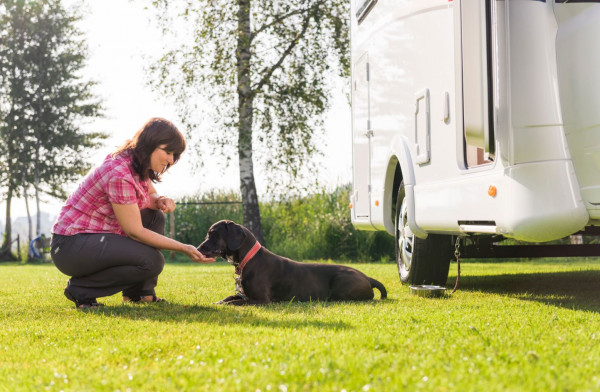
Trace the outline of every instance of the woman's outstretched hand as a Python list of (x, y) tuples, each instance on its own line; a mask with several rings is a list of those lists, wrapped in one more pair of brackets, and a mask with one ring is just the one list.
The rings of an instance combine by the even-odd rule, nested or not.
[(185, 245), (185, 247), (183, 251), (191, 260), (197, 263), (209, 263), (214, 262), (217, 260), (214, 258), (209, 258), (205, 257), (202, 253), (198, 251), (196, 247), (192, 245)]

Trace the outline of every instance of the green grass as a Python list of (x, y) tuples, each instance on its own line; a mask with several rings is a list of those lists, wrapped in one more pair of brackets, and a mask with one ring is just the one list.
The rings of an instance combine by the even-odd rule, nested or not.
[[(517, 263), (463, 263), (460, 288), (454, 295), (439, 299), (428, 299), (410, 295), (407, 287), (400, 285), (394, 264), (356, 264), (352, 265), (383, 282), (389, 290), (389, 300), (363, 303), (282, 303), (259, 307), (229, 307), (212, 304), (233, 292), (232, 267), (221, 263), (210, 265), (168, 264), (159, 280), (158, 294), (169, 299), (169, 304), (121, 305), (119, 295), (103, 299), (107, 306), (95, 311), (78, 311), (61, 294), (67, 278), (50, 265), (0, 264), (0, 391), (298, 391), (577, 391), (600, 390), (600, 261), (542, 261)], [(453, 286), (454, 263), (448, 285)]]

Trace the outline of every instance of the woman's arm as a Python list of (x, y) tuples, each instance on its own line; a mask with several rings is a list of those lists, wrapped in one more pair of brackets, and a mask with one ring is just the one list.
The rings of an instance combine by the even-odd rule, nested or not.
[(175, 203), (172, 199), (161, 196), (158, 193), (150, 180), (148, 180), (149, 190), (150, 203), (148, 208), (155, 210), (160, 210), (164, 213), (174, 212), (175, 208)]
[(112, 206), (118, 221), (124, 232), (131, 238), (137, 241), (159, 249), (178, 251), (184, 253), (195, 262), (206, 263), (215, 261), (215, 259), (207, 258), (197, 250), (195, 246), (181, 243), (173, 239), (161, 235), (143, 227), (141, 217), (140, 211), (137, 204), (114, 204), (113, 202)]

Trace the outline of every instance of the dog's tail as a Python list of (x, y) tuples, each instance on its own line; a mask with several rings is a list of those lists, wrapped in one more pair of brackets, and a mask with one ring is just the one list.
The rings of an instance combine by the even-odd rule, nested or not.
[(381, 299), (386, 299), (387, 297), (387, 292), (383, 284), (376, 280), (372, 278), (368, 277), (370, 283), (372, 288), (376, 288), (380, 291), (381, 297)]

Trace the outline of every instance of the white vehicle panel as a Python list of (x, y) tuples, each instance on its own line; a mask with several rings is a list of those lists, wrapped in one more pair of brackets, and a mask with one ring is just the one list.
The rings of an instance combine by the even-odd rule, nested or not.
[[(562, 109), (565, 132), (574, 165), (581, 188), (582, 195), (592, 219), (600, 219), (600, 182), (598, 178), (600, 171), (600, 78), (599, 74), (600, 62), (600, 4), (570, 4), (555, 4), (555, 13), (558, 23), (558, 30), (556, 39), (559, 89), (561, 94), (560, 102)], [(571, 76), (578, 75), (577, 79)], [(585, 61), (579, 60), (585, 57)]]
[[(353, 85), (360, 83), (362, 59), (368, 58), (368, 97), (353, 92), (353, 123), (354, 157), (354, 198), (366, 189), (368, 209), (353, 199), (353, 223), (358, 227), (394, 232), (395, 194), (401, 172), (409, 204), (408, 223), (412, 232), (423, 239), (429, 233), (461, 234), (498, 234), (527, 241), (547, 241), (573, 234), (600, 217), (600, 44), (600, 3), (576, 4), (521, 0), (492, 1), (466, 0), (378, 0), (355, 0), (352, 11), (352, 41)], [(368, 107), (368, 124), (365, 129), (357, 128), (357, 119), (364, 116)], [(356, 8), (367, 4), (362, 17), (360, 24), (355, 16)], [(356, 136), (367, 131), (368, 137), (359, 141)], [(473, 26), (479, 17), (481, 25)]]

